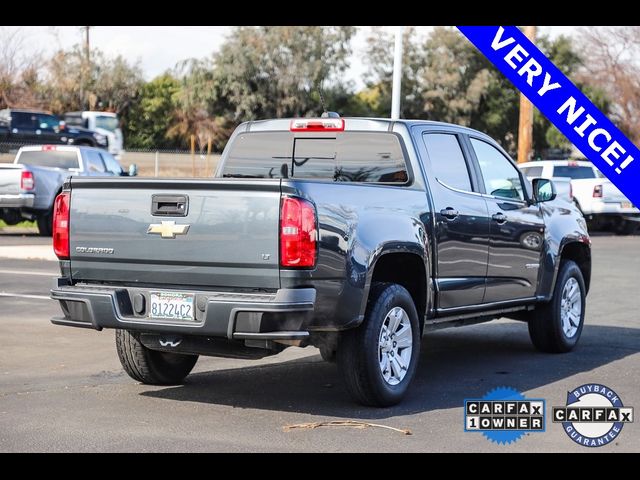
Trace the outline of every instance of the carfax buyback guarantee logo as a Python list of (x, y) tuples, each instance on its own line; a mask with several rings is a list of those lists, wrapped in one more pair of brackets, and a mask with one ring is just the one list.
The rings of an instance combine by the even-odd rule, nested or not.
[(611, 443), (620, 433), (625, 423), (633, 423), (633, 407), (624, 407), (621, 398), (611, 389), (601, 384), (585, 384), (567, 393), (566, 407), (553, 407), (553, 423), (562, 423), (563, 431), (575, 442), (586, 447), (599, 447)]
[(521, 393), (510, 387), (500, 387), (488, 392), (484, 397), (477, 399), (464, 399), (465, 409), (465, 432), (482, 432), (485, 437), (498, 444), (509, 444), (518, 440), (527, 432), (545, 432), (545, 399), (528, 399)]

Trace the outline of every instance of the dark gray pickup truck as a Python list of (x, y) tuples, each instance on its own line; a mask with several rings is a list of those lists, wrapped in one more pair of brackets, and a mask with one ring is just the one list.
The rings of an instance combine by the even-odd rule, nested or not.
[(72, 177), (55, 203), (54, 248), (60, 260), (61, 274), (52, 291), (52, 298), (59, 301), (64, 315), (51, 319), (55, 324), (96, 329), (115, 328), (117, 349), (123, 367), (132, 378), (148, 384), (178, 384), (190, 373), (199, 355), (257, 358), (276, 353), (289, 346), (316, 345), (326, 360), (337, 360), (350, 394), (363, 405), (388, 406), (401, 401), (416, 371), (422, 334), (431, 329), (476, 323), (506, 317), (528, 322), (532, 343), (543, 352), (567, 352), (577, 344), (582, 329), (591, 270), (590, 241), (582, 215), (569, 203), (556, 200), (552, 181), (535, 178), (530, 184), (506, 153), (490, 137), (468, 128), (426, 121), (400, 121), (330, 117), (317, 119), (269, 120), (241, 124), (230, 139), (213, 180), (85, 178)]

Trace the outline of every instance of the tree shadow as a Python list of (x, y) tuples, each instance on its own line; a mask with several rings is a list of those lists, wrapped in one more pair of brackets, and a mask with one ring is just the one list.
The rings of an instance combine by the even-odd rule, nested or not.
[(508, 385), (523, 391), (531, 390), (616, 361), (640, 351), (640, 329), (605, 326), (585, 326), (579, 346), (569, 354), (558, 355), (538, 353), (531, 345), (525, 324), (511, 322), (486, 326), (476, 326), (430, 333), (423, 339), (421, 356), (417, 374), (406, 398), (400, 405), (385, 410), (359, 406), (350, 399), (343, 385), (336, 366), (321, 361), (315, 356), (269, 365), (200, 373), (189, 376), (185, 385), (144, 392), (140, 395), (162, 399), (226, 405), (235, 407), (301, 413), (346, 418), (378, 419), (462, 406), (464, 398), (481, 397), (489, 390), (498, 386)]

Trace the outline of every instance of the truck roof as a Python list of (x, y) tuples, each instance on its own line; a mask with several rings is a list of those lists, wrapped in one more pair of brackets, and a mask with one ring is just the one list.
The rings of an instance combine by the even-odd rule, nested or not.
[(69, 111), (71, 112), (67, 112), (63, 115), (68, 116), (102, 116), (117, 117), (117, 114), (113, 112), (101, 111)]
[[(408, 128), (418, 125), (427, 125), (437, 127), (444, 127), (475, 134), (483, 137), (490, 138), (489, 136), (482, 132), (464, 126), (448, 123), (429, 120), (409, 119), (400, 119), (394, 120), (387, 118), (365, 117), (338, 117), (343, 119), (345, 123), (345, 131), (390, 131), (392, 124), (405, 124)], [(272, 119), (251, 121), (243, 123), (238, 127), (238, 131), (289, 131), (292, 120), (300, 120), (300, 118), (285, 118), (281, 119)]]
[(95, 147), (80, 145), (33, 145), (31, 146), (26, 146), (20, 147), (19, 152), (22, 151), (75, 151), (96, 150), (106, 154), (105, 150)]

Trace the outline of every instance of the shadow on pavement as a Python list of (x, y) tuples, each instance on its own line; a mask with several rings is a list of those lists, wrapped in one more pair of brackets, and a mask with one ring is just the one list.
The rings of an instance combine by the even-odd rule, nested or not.
[(400, 405), (387, 409), (376, 409), (359, 406), (352, 402), (343, 386), (336, 366), (320, 361), (316, 356), (277, 364), (194, 374), (188, 378), (186, 385), (145, 392), (140, 395), (170, 400), (228, 405), (233, 407), (270, 410), (349, 418), (379, 419), (440, 409), (461, 407), (464, 398), (481, 396), (494, 387), (506, 385), (525, 391), (547, 385), (618, 360), (640, 351), (640, 329), (586, 325), (578, 348), (572, 353), (561, 355), (542, 354), (534, 350), (529, 341), (526, 325), (514, 322), (496, 325), (489, 325), (432, 333), (423, 339), (420, 363), (416, 377), (407, 397)]

